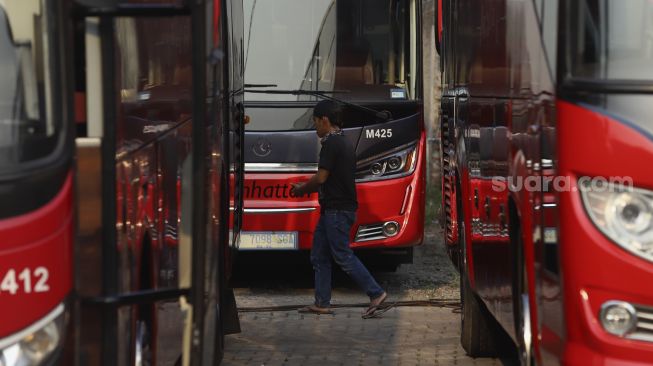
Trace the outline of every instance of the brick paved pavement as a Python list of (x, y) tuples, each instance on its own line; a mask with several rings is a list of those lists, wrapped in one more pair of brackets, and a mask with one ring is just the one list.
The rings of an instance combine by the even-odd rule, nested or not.
[(466, 356), (459, 342), (459, 314), (453, 313), (451, 309), (434, 307), (402, 307), (389, 310), (381, 319), (363, 320), (360, 316), (362, 308), (335, 308), (335, 315), (310, 315), (300, 314), (295, 311), (283, 312), (240, 313), (242, 334), (227, 336), (225, 343), (226, 351), (222, 365), (443, 365), (502, 365), (501, 361), (494, 359), (473, 359)]

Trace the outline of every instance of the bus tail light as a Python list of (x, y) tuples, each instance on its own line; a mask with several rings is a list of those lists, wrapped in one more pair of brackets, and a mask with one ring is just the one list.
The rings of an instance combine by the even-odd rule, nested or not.
[(415, 144), (410, 144), (410, 147), (403, 146), (382, 155), (378, 155), (362, 160), (357, 163), (356, 176), (356, 182), (364, 182), (389, 179), (403, 177), (412, 174), (416, 167), (417, 153)]
[(601, 232), (617, 244), (631, 253), (649, 261), (653, 262), (653, 191), (629, 187), (619, 184), (599, 184), (595, 181), (580, 179), (579, 186), (584, 205), (591, 219)]
[(36, 365), (46, 363), (63, 342), (64, 329), (65, 323), (65, 308), (62, 303), (51, 312), (39, 321), (20, 332), (14, 335), (8, 337), (0, 341), (0, 366), (29, 365)]

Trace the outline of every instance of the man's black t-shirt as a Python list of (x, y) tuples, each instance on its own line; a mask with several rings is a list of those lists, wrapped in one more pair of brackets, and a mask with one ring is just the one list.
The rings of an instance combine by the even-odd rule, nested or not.
[(358, 206), (355, 185), (355, 176), (356, 162), (355, 151), (346, 137), (342, 134), (332, 134), (323, 141), (320, 153), (319, 168), (327, 170), (329, 174), (326, 182), (321, 185), (319, 191), (319, 201), (322, 211), (329, 209), (342, 210), (355, 212)]

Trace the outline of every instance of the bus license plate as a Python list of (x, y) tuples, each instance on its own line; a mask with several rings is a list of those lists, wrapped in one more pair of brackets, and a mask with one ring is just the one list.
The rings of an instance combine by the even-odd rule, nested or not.
[(297, 232), (241, 232), (239, 243), (239, 250), (293, 250), (297, 249)]

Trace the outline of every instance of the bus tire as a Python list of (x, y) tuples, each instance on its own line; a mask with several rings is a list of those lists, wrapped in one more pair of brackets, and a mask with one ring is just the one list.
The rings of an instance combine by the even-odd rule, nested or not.
[(461, 344), (463, 348), (469, 356), (474, 357), (493, 356), (499, 353), (497, 347), (494, 326), (494, 321), (488, 311), (480, 301), (472, 289), (467, 273), (466, 248), (466, 238), (464, 221), (461, 220), (459, 237), (460, 243), (460, 255), (459, 259), (460, 277), (461, 321)]
[(447, 249), (447, 254), (448, 256), (455, 268), (459, 271), (461, 270), (460, 261), (462, 260), (460, 257), (460, 253), (458, 249), (458, 248), (451, 246), (447, 246), (446, 251)]
[(399, 266), (399, 264), (395, 263), (385, 263), (381, 264), (376, 264), (372, 266), (371, 265), (371, 269), (375, 271), (382, 272), (392, 273), (396, 272)]
[(495, 342), (495, 333), (492, 320), (489, 313), (481, 303), (472, 290), (467, 277), (465, 276), (462, 281), (464, 287), (461, 292), (463, 292), (464, 300), (462, 298), (461, 325), (461, 343), (467, 354), (472, 357), (495, 356), (498, 352)]

